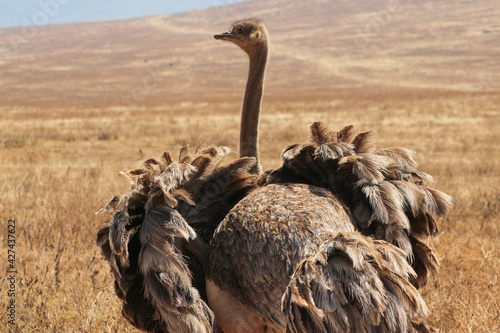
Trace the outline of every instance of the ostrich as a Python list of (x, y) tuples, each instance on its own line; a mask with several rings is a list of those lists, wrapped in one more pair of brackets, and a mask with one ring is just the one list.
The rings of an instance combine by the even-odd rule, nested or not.
[[(446, 213), (451, 206), (451, 197), (427, 186), (431, 177), (417, 170), (412, 151), (402, 148), (376, 149), (372, 135), (367, 131), (356, 135), (351, 125), (335, 133), (321, 123), (311, 125), (311, 141), (286, 148), (282, 154), (283, 166), (264, 174), (259, 186), (234, 206), (217, 228), (210, 243), (206, 286), (209, 305), (224, 332), (428, 332), (432, 330), (423, 321), (427, 309), (416, 288), (422, 286), (437, 270), (437, 259), (429, 241), (436, 231), (435, 218)], [(225, 33), (214, 38), (234, 42), (251, 57), (263, 52), (250, 67), (250, 71), (260, 88), (247, 84), (261, 94), (268, 49), (266, 28), (260, 20), (238, 21)], [(241, 138), (256, 143), (257, 135)], [(258, 125), (255, 121), (249, 123), (250, 128)], [(257, 133), (256, 127), (246, 133)]]
[(420, 286), (436, 269), (436, 257), (426, 241), (435, 231), (434, 218), (449, 209), (450, 199), (445, 194), (427, 187), (429, 177), (417, 170), (410, 151), (403, 149), (376, 149), (370, 133), (355, 135), (351, 126), (333, 133), (320, 123), (312, 124), (312, 141), (287, 147), (282, 154), (283, 166), (260, 175), (257, 144), (258, 122), (268, 50), (268, 33), (260, 20), (244, 20), (235, 23), (229, 31), (214, 38), (235, 42), (249, 55), (250, 67), (242, 111), (242, 132), (246, 133), (240, 141), (240, 158), (225, 166), (220, 163), (229, 151), (223, 147), (211, 146), (199, 149), (191, 156), (182, 148), (178, 161), (174, 163), (169, 153), (163, 153), (161, 160), (147, 159), (144, 168), (124, 173), (131, 183), (131, 191), (113, 198), (103, 209), (113, 215), (110, 224), (99, 231), (97, 242), (115, 277), (115, 292), (122, 301), (122, 314), (135, 326), (146, 331), (201, 332), (218, 331), (218, 321), (225, 332), (293, 332), (380, 331), (397, 332), (430, 330), (420, 318), (425, 312), (425, 305), (413, 285)]

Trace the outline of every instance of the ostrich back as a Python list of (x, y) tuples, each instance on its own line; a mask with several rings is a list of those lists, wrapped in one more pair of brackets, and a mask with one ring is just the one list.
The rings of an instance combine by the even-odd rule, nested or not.
[(270, 324), (284, 326), (285, 320), (281, 307), (281, 298), (298, 263), (309, 255), (315, 253), (325, 238), (325, 234), (341, 231), (354, 232), (350, 214), (341, 202), (326, 189), (304, 184), (282, 183), (284, 184), (272, 184), (256, 190), (239, 202), (229, 213), (216, 230), (210, 246), (208, 278), (216, 282), (221, 289), (229, 291), (245, 305), (255, 308)]

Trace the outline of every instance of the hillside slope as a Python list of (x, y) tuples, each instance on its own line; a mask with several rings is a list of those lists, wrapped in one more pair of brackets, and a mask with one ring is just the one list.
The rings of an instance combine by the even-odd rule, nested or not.
[(167, 103), (171, 100), (218, 98), (240, 98), (248, 63), (237, 48), (213, 40), (212, 34), (224, 31), (234, 19), (252, 16), (266, 20), (274, 44), (267, 79), (267, 96), (313, 94), (333, 94), (360, 88), (413, 90), (417, 89), (471, 92), (498, 90), (500, 70), (500, 25), (496, 19), (500, 16), (500, 9), (494, 1), (466, 2), (444, 1), (437, 3), (429, 1), (315, 1), (255, 0), (236, 4), (179, 14), (112, 22), (59, 25), (0, 30), (0, 49), (3, 56), (0, 62), (2, 105), (11, 105), (79, 105), (104, 106), (137, 103)]

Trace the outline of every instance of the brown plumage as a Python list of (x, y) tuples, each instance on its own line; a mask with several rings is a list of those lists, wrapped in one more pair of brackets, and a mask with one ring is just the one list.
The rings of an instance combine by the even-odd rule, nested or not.
[[(415, 287), (423, 285), (437, 269), (437, 259), (429, 241), (436, 231), (435, 218), (447, 212), (451, 205), (451, 198), (443, 193), (427, 187), (430, 177), (416, 169), (412, 153), (404, 148), (376, 149), (373, 137), (368, 133), (355, 134), (351, 126), (337, 132), (332, 132), (319, 122), (311, 126), (312, 142), (290, 146), (283, 151), (283, 166), (267, 174), (264, 186), (252, 192), (234, 207), (217, 229), (210, 245), (207, 279), (209, 304), (224, 332), (414, 332), (430, 331), (423, 321), (427, 309)], [(231, 303), (232, 312), (219, 303)], [(250, 323), (245, 317), (254, 319)]]
[(409, 313), (425, 313), (426, 307), (418, 292), (409, 285), (408, 278), (414, 274), (400, 250), (387, 243), (373, 240), (358, 233), (340, 231), (335, 234), (323, 234), (323, 243), (314, 254), (298, 264), (282, 299), (282, 309), (287, 312), (287, 332), (371, 332), (376, 328), (376, 332), (408, 332), (412, 324)]
[[(194, 156), (188, 155), (186, 148), (181, 149), (179, 161), (174, 163), (168, 153), (164, 153), (160, 161), (152, 159), (146, 161), (144, 169), (133, 170), (125, 173), (131, 184), (131, 192), (113, 198), (103, 210), (114, 215), (110, 223), (98, 232), (97, 243), (110, 266), (115, 278), (115, 292), (123, 302), (122, 314), (137, 328), (151, 332), (211, 332), (214, 324), (213, 314), (206, 304), (204, 269), (206, 262), (206, 243), (202, 238), (210, 239), (215, 228), (231, 207), (255, 187), (256, 178), (247, 171), (257, 166), (254, 158), (239, 159), (223, 167), (220, 162), (229, 151), (226, 147), (211, 146), (199, 149)], [(199, 236), (194, 229), (200, 230)]]
[(355, 219), (356, 226), (359, 231), (376, 239), (382, 239), (404, 250), (418, 275), (411, 281), (418, 287), (425, 285), (427, 279), (437, 272), (437, 259), (431, 246), (430, 239), (437, 231), (435, 218), (445, 214), (451, 207), (451, 197), (427, 186), (433, 178), (416, 169), (417, 165), (413, 158), (415, 153), (405, 148), (391, 148), (377, 149), (371, 132), (364, 132), (356, 135), (352, 126), (346, 127), (333, 136), (323, 123), (315, 123), (311, 126), (312, 136), (312, 143), (291, 146), (284, 151), (284, 162), (282, 167), (271, 173), (266, 182), (303, 182), (320, 187), (327, 188), (347, 205)]

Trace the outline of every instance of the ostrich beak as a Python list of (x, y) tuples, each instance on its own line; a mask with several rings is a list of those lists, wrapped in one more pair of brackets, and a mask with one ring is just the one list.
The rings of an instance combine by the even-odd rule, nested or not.
[(222, 40), (231, 41), (235, 36), (228, 32), (223, 32), (225, 33), (219, 34), (214, 35), (214, 38), (218, 40)]

